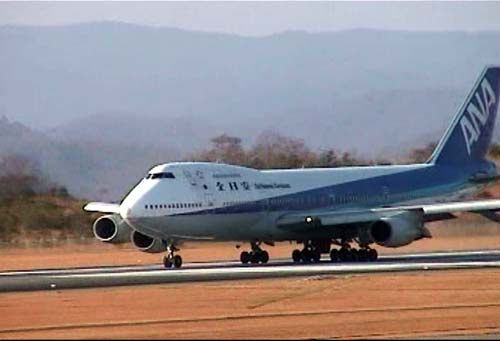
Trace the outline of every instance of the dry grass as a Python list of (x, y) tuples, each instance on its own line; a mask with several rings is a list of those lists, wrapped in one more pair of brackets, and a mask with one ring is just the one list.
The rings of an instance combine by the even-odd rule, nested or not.
[(84, 202), (76, 199), (45, 195), (34, 195), (30, 196), (0, 199), (0, 241), (0, 245), (7, 246), (24, 247), (29, 247), (33, 245), (37, 245), (51, 246), (69, 239), (75, 241), (87, 238), (92, 238), (91, 226), (97, 215), (85, 213), (82, 209)]

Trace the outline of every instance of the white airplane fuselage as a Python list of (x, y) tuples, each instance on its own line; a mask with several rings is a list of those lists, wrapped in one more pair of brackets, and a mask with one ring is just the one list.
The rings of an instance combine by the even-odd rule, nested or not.
[[(486, 161), (470, 169), (444, 167), (428, 164), (340, 168), (277, 170), (261, 171), (249, 168), (215, 163), (173, 163), (156, 166), (126, 197), (121, 203), (120, 214), (131, 227), (144, 234), (160, 239), (207, 239), (245, 241), (250, 240), (293, 240), (293, 232), (282, 230), (275, 223), (280, 216), (291, 212), (308, 210), (312, 213), (326, 211), (376, 207), (387, 205), (451, 201), (474, 193), (482, 187), (467, 180), (478, 171), (496, 175), (496, 168)], [(308, 238), (333, 238), (336, 231), (322, 231), (317, 234), (312, 231), (307, 234)], [(154, 175), (169, 173), (168, 179)], [(304, 238), (303, 234), (297, 237)]]

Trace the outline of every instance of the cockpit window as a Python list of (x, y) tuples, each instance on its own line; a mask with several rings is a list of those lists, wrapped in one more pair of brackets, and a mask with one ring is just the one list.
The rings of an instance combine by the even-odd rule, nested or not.
[(169, 172), (165, 172), (161, 173), (151, 173), (146, 176), (146, 179), (175, 179), (175, 177), (173, 173)]

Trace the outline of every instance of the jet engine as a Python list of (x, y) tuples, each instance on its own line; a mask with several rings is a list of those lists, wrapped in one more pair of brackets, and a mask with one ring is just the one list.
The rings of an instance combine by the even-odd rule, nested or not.
[(149, 253), (160, 253), (166, 251), (166, 244), (162, 240), (148, 236), (139, 232), (134, 230), (131, 235), (131, 239), (132, 243), (138, 250)]
[(116, 244), (125, 243), (130, 241), (130, 231), (132, 230), (128, 224), (118, 215), (106, 215), (100, 217), (94, 222), (93, 227), (93, 232), (96, 238), (101, 241)]
[(424, 225), (423, 216), (421, 212), (417, 211), (403, 211), (387, 217), (383, 217), (374, 223), (369, 228), (369, 232), (373, 240), (379, 245), (387, 247), (399, 247), (407, 245), (416, 240), (426, 237), (431, 237), (430, 233)]

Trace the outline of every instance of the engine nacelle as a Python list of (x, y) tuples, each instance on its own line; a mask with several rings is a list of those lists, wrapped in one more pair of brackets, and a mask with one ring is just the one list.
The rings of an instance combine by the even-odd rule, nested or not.
[(166, 251), (166, 244), (162, 240), (151, 237), (134, 230), (131, 235), (131, 239), (132, 243), (138, 250), (149, 253), (160, 253)]
[(100, 217), (94, 222), (93, 227), (93, 232), (95, 237), (99, 240), (103, 242), (113, 243), (116, 244), (125, 243), (130, 241), (130, 233), (132, 229), (130, 227), (119, 215), (106, 215)]
[(430, 233), (427, 228), (424, 227), (423, 214), (418, 211), (406, 211), (404, 212), (399, 212), (391, 216), (382, 218), (370, 226), (369, 231), (371, 238), (379, 245), (387, 247), (399, 247), (407, 245), (416, 240), (426, 237), (431, 237)]

